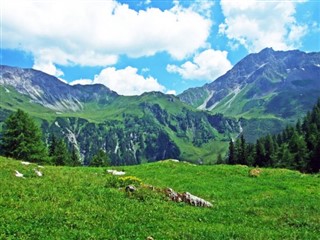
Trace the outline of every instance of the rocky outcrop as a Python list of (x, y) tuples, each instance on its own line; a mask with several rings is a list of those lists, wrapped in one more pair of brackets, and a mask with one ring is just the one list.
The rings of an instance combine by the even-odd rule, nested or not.
[(192, 193), (186, 192), (182, 193), (176, 192), (172, 189), (171, 188), (167, 188), (165, 191), (166, 195), (173, 201), (178, 202), (184, 202), (189, 204), (193, 206), (200, 207), (210, 207), (214, 206), (209, 202), (201, 198), (191, 194)]

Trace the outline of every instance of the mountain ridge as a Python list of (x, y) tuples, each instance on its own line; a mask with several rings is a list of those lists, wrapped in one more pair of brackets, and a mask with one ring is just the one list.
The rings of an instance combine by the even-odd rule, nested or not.
[[(237, 86), (242, 90), (246, 85), (256, 81), (264, 74), (266, 75), (264, 80), (282, 81), (284, 84), (287, 79), (291, 80), (293, 74), (297, 74), (298, 66), (303, 71), (305, 71), (307, 67), (309, 78), (311, 73), (311, 70), (314, 71), (312, 78), (319, 77), (320, 71), (320, 53), (306, 53), (298, 50), (286, 51), (275, 51), (271, 48), (267, 48), (260, 51), (262, 52), (250, 54), (237, 63), (234, 67), (225, 74), (219, 77), (214, 81), (203, 86), (186, 90), (178, 96), (182, 101), (197, 107), (201, 106), (206, 102), (204, 109), (212, 111), (219, 103), (219, 102), (233, 91), (237, 91)], [(265, 83), (264, 93), (270, 91), (270, 84)], [(316, 87), (320, 89), (320, 81), (318, 81)], [(287, 76), (280, 74), (287, 70)], [(196, 98), (198, 97), (202, 98), (202, 101)], [(189, 94), (191, 98), (187, 98)]]
[(120, 95), (101, 84), (87, 85), (75, 85), (73, 86), (63, 82), (55, 77), (40, 71), (28, 68), (18, 68), (2, 65), (1, 67), (0, 80), (1, 85), (14, 87), (17, 91), (30, 97), (36, 103), (38, 103), (50, 109), (58, 111), (78, 111), (84, 108), (81, 102), (99, 101), (103, 101), (106, 103)]
[[(251, 141), (255, 141), (260, 136), (269, 133), (277, 133), (287, 124), (292, 124), (304, 115), (316, 103), (317, 99), (320, 95), (320, 53), (313, 52), (307, 53), (297, 50), (287, 51), (275, 51), (269, 47), (260, 52), (251, 54), (244, 58), (225, 74), (221, 76), (214, 81), (203, 86), (187, 90), (178, 96), (180, 100), (199, 109), (211, 111), (213, 113), (221, 113), (229, 117), (233, 117), (241, 120), (244, 124), (244, 133), (246, 138)], [(251, 131), (259, 126), (262, 131), (256, 134)]]

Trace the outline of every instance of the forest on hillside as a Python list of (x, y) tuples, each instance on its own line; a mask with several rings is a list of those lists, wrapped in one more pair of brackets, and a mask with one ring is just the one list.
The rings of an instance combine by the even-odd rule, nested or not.
[(281, 133), (274, 135), (268, 135), (257, 140), (255, 144), (246, 143), (245, 139), (242, 134), (236, 141), (230, 140), (228, 157), (226, 161), (227, 164), (240, 164), (253, 166), (266, 167), (288, 168), (298, 170), (302, 172), (315, 173), (319, 172), (320, 166), (320, 98), (317, 103), (310, 112), (309, 111), (302, 121), (298, 121), (295, 126), (287, 126)]

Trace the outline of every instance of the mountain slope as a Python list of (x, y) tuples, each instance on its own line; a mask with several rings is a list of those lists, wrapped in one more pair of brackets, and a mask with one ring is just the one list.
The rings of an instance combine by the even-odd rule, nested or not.
[(48, 74), (32, 69), (25, 69), (6, 66), (0, 66), (0, 85), (6, 87), (6, 92), (10, 91), (10, 87), (14, 89), (18, 92), (31, 98), (32, 102), (37, 103), (47, 108), (60, 112), (71, 111), (75, 112), (84, 109), (84, 104), (93, 101), (106, 104), (111, 101), (119, 95), (102, 85), (98, 84), (94, 85), (84, 85), (86, 86), (79, 85), (71, 86)]
[(126, 97), (118, 95), (102, 85), (77, 86), (70, 86), (51, 76), (31, 69), (22, 69), (3, 66), (2, 77), (0, 84), (1, 99), (0, 103), (1, 121), (13, 111), (19, 108), (23, 109), (40, 121), (46, 141), (51, 133), (67, 140), (69, 147), (75, 146), (81, 155), (83, 161), (86, 165), (99, 149), (104, 149), (111, 158), (111, 162), (115, 165), (136, 164), (148, 161), (155, 161), (167, 158), (177, 158), (192, 161), (214, 162), (219, 153), (223, 154), (226, 150), (229, 138), (238, 134), (240, 130), (238, 122), (232, 119), (197, 110), (181, 101), (176, 97), (156, 92), (146, 93), (139, 96)]
[[(140, 178), (144, 184), (152, 184), (156, 189), (169, 187), (180, 192), (189, 192), (213, 203), (213, 208), (194, 207), (183, 203), (175, 203), (150, 191), (143, 190), (128, 194), (109, 185), (120, 180), (106, 173), (106, 168), (74, 168), (46, 166), (40, 170), (44, 177), (38, 177), (32, 170), (38, 166), (34, 164), (26, 166), (17, 161), (0, 157), (1, 197), (0, 239), (146, 239), (149, 235), (156, 239), (300, 239), (319, 239), (320, 210), (319, 193), (320, 186), (319, 175), (307, 175), (285, 169), (262, 169), (260, 177), (254, 178), (248, 176), (249, 168), (242, 166), (228, 166), (224, 165), (208, 166), (195, 166), (191, 164), (167, 161), (136, 166), (117, 167), (117, 170), (125, 170), (127, 176), (134, 176)], [(15, 177), (15, 169), (25, 175), (26, 179)]]
[[(267, 48), (256, 54), (250, 54), (238, 63), (228, 72), (213, 82), (198, 88), (187, 90), (178, 96), (182, 101), (200, 109), (210, 110), (214, 113), (222, 113), (227, 116), (243, 118), (244, 125), (251, 125), (248, 122), (259, 119), (262, 124), (266, 123), (267, 126), (272, 121), (276, 124), (270, 124), (273, 126), (295, 121), (312, 108), (320, 94), (320, 53), (306, 53), (299, 51), (277, 51)], [(248, 136), (253, 138), (257, 136)]]

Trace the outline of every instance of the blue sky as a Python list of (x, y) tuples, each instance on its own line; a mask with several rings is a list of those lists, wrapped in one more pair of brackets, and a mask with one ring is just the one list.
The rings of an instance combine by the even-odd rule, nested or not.
[(77, 83), (84, 84), (101, 83), (122, 95), (138, 95), (146, 91), (161, 91), (165, 93), (180, 93), (190, 87), (201, 86), (216, 79), (249, 53), (258, 52), (267, 46), (279, 50), (299, 49), (306, 52), (320, 51), (320, 1), (285, 1), (223, 0), (219, 1), (199, 0), (190, 1), (164, 0), (56, 0), (52, 1), (16, 0), (1, 0), (1, 64), (37, 69), (56, 76), (62, 80), (73, 84)]

